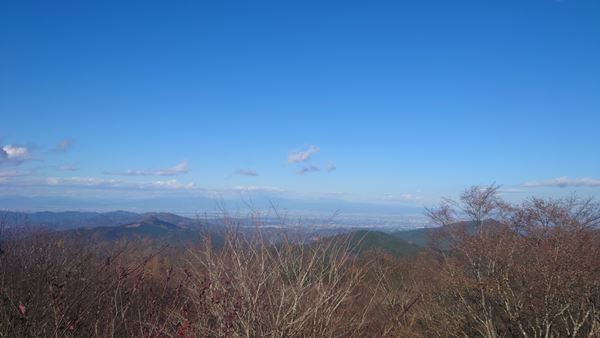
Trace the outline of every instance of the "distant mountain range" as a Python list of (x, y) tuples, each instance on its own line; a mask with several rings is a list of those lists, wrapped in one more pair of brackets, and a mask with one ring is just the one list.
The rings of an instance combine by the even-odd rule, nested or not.
[[(230, 218), (194, 219), (170, 213), (160, 212), (136, 213), (126, 211), (98, 212), (81, 212), (77, 211), (24, 213), (7, 211), (0, 211), (0, 220), (8, 230), (20, 228), (29, 229), (39, 229), (47, 231), (61, 231), (82, 236), (93, 241), (112, 241), (124, 239), (145, 238), (170, 243), (186, 243), (199, 241), (206, 234), (210, 235), (215, 245), (223, 244), (226, 230), (232, 228), (248, 236), (260, 229), (262, 237), (273, 243), (277, 243), (286, 234), (293, 234), (298, 242), (308, 244), (323, 240), (349, 240), (351, 249), (357, 254), (372, 250), (380, 250), (394, 256), (414, 256), (426, 247), (432, 234), (445, 228), (424, 228), (391, 232), (378, 231), (374, 229), (365, 229), (330, 227), (314, 227), (298, 225), (283, 228), (275, 218), (262, 220), (258, 226), (252, 218)], [(471, 222), (460, 222), (448, 226), (451, 227), (462, 226), (468, 231), (474, 231), (476, 225)], [(496, 225), (497, 221), (487, 220), (483, 225)], [(14, 234), (22, 233), (18, 231)]]
[[(63, 231), (83, 236), (93, 241), (111, 241), (124, 239), (145, 238), (173, 243), (195, 242), (201, 239), (204, 234), (210, 234), (215, 244), (222, 243), (227, 227), (223, 219), (194, 219), (170, 213), (135, 213), (126, 211), (98, 212), (82, 212), (76, 211), (54, 212), (45, 211), (32, 213), (0, 212), (0, 220), (4, 220), (7, 227), (28, 227), (56, 231)], [(288, 228), (282, 228), (268, 221), (262, 225), (261, 229), (268, 238), (275, 241), (286, 229), (299, 235), (297, 239), (303, 242), (309, 242), (319, 238), (327, 237), (332, 240), (350, 239), (351, 248), (357, 253), (378, 249), (394, 256), (415, 256), (427, 243), (427, 238), (432, 229), (419, 229), (389, 233), (372, 230), (358, 230), (338, 228), (314, 228), (297, 226)], [(255, 230), (251, 219), (230, 219), (227, 225), (236, 227), (243, 232), (250, 233)]]
[(184, 243), (197, 242), (201, 240), (205, 234), (210, 234), (213, 241), (220, 245), (223, 241), (223, 232), (221, 228), (214, 226), (208, 226), (203, 228), (201, 224), (190, 222), (186, 219), (176, 215), (160, 213), (162, 214), (147, 215), (142, 219), (133, 222), (115, 226), (103, 226), (88, 228), (81, 228), (67, 231), (83, 236), (97, 242), (102, 241), (112, 241), (125, 239), (129, 240), (134, 239), (152, 239), (171, 244), (175, 243), (179, 244)]
[(9, 210), (42, 211), (40, 210), (102, 210), (107, 211), (121, 209), (143, 213), (156, 210), (166, 210), (181, 214), (189, 214), (221, 211), (223, 207), (231, 213), (248, 210), (247, 198), (252, 198), (252, 207), (261, 210), (269, 210), (275, 205), (280, 212), (287, 211), (309, 213), (321, 213), (330, 214), (338, 211), (345, 213), (397, 214), (401, 215), (423, 214), (423, 207), (419, 205), (405, 205), (397, 203), (390, 204), (382, 203), (353, 202), (335, 198), (318, 198), (306, 199), (286, 197), (280, 194), (273, 193), (249, 192), (240, 191), (237, 195), (222, 197), (218, 194), (214, 197), (192, 196), (169, 196), (134, 199), (122, 198), (84, 198), (39, 196), (31, 197), (0, 195), (0, 207)]
[(185, 217), (170, 213), (136, 213), (124, 211), (102, 212), (83, 212), (75, 211), (53, 212), (44, 211), (42, 212), (26, 213), (7, 211), (0, 215), (0, 220), (4, 219), (8, 227), (24, 226), (48, 229), (57, 231), (81, 228), (111, 227), (120, 225), (138, 223), (149, 219), (153, 219), (171, 223), (182, 228), (191, 228), (203, 225), (201, 221)]

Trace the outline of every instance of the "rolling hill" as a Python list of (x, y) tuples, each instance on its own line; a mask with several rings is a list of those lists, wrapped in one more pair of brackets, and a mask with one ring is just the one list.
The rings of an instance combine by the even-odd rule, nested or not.
[(421, 229), (407, 230), (399, 231), (391, 233), (391, 235), (404, 241), (408, 243), (423, 247), (427, 246), (429, 236), (434, 232), (436, 228), (419, 228)]
[(333, 237), (332, 240), (348, 240), (353, 252), (359, 254), (373, 250), (381, 250), (386, 253), (398, 257), (415, 256), (422, 250), (421, 246), (408, 242), (396, 236), (379, 231), (362, 230), (358, 230), (347, 234), (338, 235)]
[(111, 241), (125, 239), (135, 239), (143, 238), (162, 241), (172, 244), (183, 244), (189, 242), (197, 242), (201, 240), (206, 233), (204, 230), (209, 231), (215, 245), (223, 242), (223, 235), (217, 231), (211, 231), (183, 223), (175, 223), (169, 222), (156, 215), (148, 215), (142, 219), (137, 221), (116, 226), (105, 226), (90, 228), (83, 228), (72, 230), (78, 234), (96, 241)]
[(74, 211), (52, 212), (47, 211), (27, 213), (7, 211), (2, 213), (6, 220), (8, 227), (16, 227), (23, 226), (47, 229), (57, 231), (84, 228), (111, 227), (131, 223), (139, 223), (150, 217), (154, 217), (161, 220), (174, 224), (178, 226), (191, 228), (200, 226), (200, 222), (194, 219), (189, 218), (170, 213), (160, 212), (138, 213), (123, 211), (99, 212), (88, 212)]

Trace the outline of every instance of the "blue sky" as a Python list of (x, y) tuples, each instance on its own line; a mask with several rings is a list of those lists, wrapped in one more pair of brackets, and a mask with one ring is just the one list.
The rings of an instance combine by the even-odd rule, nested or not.
[(17, 197), (126, 198), (210, 196), (234, 197), (241, 192), (304, 200), (330, 199), (402, 206), (434, 203), (441, 196), (453, 196), (472, 184), (501, 184), (508, 199), (519, 199), (529, 195), (562, 196), (574, 193), (595, 197), (600, 189), (600, 2), (591, 0), (487, 1), (418, 1), (101, 1), (2, 1), (0, 10), (0, 195)]

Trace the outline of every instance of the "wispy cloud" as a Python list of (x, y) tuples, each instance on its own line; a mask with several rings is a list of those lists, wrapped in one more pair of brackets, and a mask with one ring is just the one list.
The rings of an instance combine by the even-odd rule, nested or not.
[(20, 146), (16, 145), (6, 144), (0, 148), (0, 163), (4, 162), (5, 163), (12, 162), (18, 164), (22, 162), (31, 158), (31, 154), (29, 149), (24, 146)]
[(501, 194), (517, 194), (524, 193), (526, 190), (522, 188), (514, 188), (507, 187), (509, 188), (501, 188), (497, 191)]
[(393, 202), (396, 201), (402, 201), (415, 202), (422, 201), (425, 199), (421, 196), (420, 196), (410, 193), (404, 193), (399, 195), (393, 194), (382, 194), (378, 196), (379, 199), (383, 201)]
[(334, 162), (332, 161), (327, 161), (325, 164), (325, 171), (330, 172), (335, 171), (337, 168)]
[(52, 186), (86, 187), (114, 187), (123, 185), (125, 183), (121, 180), (113, 179), (105, 179), (94, 177), (81, 177), (78, 176), (74, 177), (50, 177), (46, 178), (47, 185)]
[(183, 161), (170, 168), (165, 169), (157, 171), (156, 174), (158, 174), (158, 176), (172, 176), (182, 174), (184, 174), (188, 172), (188, 163), (187, 161)]
[(350, 194), (346, 192), (342, 191), (327, 191), (321, 194), (324, 197), (329, 198), (333, 197), (338, 198), (346, 197), (350, 196)]
[(175, 176), (187, 173), (188, 171), (188, 161), (183, 161), (172, 167), (168, 168), (155, 170), (139, 169), (132, 169), (124, 171), (110, 171), (104, 173), (106, 174), (120, 176)]
[(588, 177), (575, 178), (571, 178), (563, 176), (556, 178), (547, 180), (531, 181), (523, 183), (522, 186), (531, 188), (540, 187), (558, 187), (562, 188), (569, 187), (600, 187), (600, 180)]
[(409, 201), (418, 201), (422, 199), (420, 196), (417, 196), (413, 194), (409, 193), (403, 193), (405, 194), (401, 194), (400, 197), (402, 200)]
[(231, 189), (236, 192), (262, 192), (281, 193), (285, 191), (281, 188), (273, 186), (235, 186)]
[(341, 197), (346, 196), (349, 194), (345, 192), (333, 191), (328, 191), (330, 192), (326, 192), (322, 193), (323, 196), (328, 197)]
[(53, 150), (56, 152), (65, 152), (69, 150), (72, 146), (73, 145), (73, 141), (69, 139), (64, 139), (62, 140), (56, 144)]
[(160, 188), (177, 189), (191, 189), (195, 187), (195, 183), (181, 183), (174, 179), (170, 180), (164, 180), (152, 181), (150, 184), (151, 186)]
[(258, 174), (256, 170), (250, 169), (237, 169), (235, 172), (235, 174), (243, 176), (258, 176)]
[(74, 166), (68, 165), (62, 165), (58, 167), (59, 170), (64, 171), (77, 171), (80, 169)]
[(302, 168), (298, 169), (297, 173), (300, 175), (307, 174), (305, 173), (320, 171), (320, 168), (314, 165), (307, 165), (309, 166), (300, 167)]
[(304, 162), (310, 159), (312, 156), (320, 151), (319, 147), (318, 147), (314, 145), (309, 145), (309, 146), (306, 150), (298, 151), (292, 151), (288, 153), (288, 158), (287, 160), (289, 164)]
[(21, 172), (15, 171), (0, 171), (0, 183), (5, 183), (9, 181), (10, 179), (23, 175)]
[(46, 184), (50, 186), (78, 188), (116, 188), (137, 190), (150, 189), (190, 189), (195, 188), (194, 183), (181, 183), (174, 179), (170, 180), (158, 180), (147, 182), (129, 182), (117, 179), (107, 179), (95, 177), (50, 177), (46, 178)]

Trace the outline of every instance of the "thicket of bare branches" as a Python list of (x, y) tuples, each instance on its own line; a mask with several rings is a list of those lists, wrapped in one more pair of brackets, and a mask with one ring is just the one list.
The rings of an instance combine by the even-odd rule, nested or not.
[(109, 246), (96, 246), (78, 237), (52, 233), (33, 234), (6, 242), (6, 252), (1, 258), (2, 305), (0, 311), (0, 335), (12, 337), (62, 337), (67, 336), (130, 337), (255, 337), (259, 336), (280, 337), (294, 336), (331, 337), (363, 336), (382, 328), (386, 323), (378, 320), (376, 328), (372, 315), (382, 294), (364, 283), (370, 266), (351, 254), (350, 241), (329, 241), (300, 245), (288, 241), (274, 245), (259, 236), (251, 239), (232, 231), (226, 237), (224, 247), (214, 248), (209, 237), (200, 245), (177, 251), (162, 250), (148, 255), (147, 248), (151, 244), (142, 242), (117, 243)]
[(514, 206), (499, 198), (497, 186), (468, 188), (457, 201), (446, 199), (440, 207), (427, 210), (428, 215), (441, 226), (432, 238), (430, 248), (415, 258), (397, 258), (376, 251), (355, 255), (349, 240), (324, 240), (313, 243), (265, 240), (258, 231), (255, 236), (232, 231), (226, 235), (224, 246), (211, 246), (210, 237), (195, 247), (169, 248), (142, 241), (93, 244), (84, 238), (57, 233), (22, 233), (17, 236), (3, 236), (0, 257), (0, 336), (15, 337), (366, 337), (600, 337), (600, 206), (592, 200), (572, 198), (553, 200), (534, 198)]
[(81, 239), (66, 237), (61, 234), (41, 233), (6, 242), (4, 254), (0, 258), (0, 285), (1, 289), (0, 334), (6, 337), (45, 337), (90, 336), (106, 337), (123, 336), (155, 336), (171, 324), (171, 313), (182, 300), (175, 285), (170, 282), (173, 272), (168, 270), (157, 275), (151, 275), (152, 261), (157, 257), (151, 256), (139, 259), (137, 253), (121, 248), (116, 248), (111, 253), (101, 255), (87, 246)]
[(424, 295), (429, 312), (424, 318), (432, 331), (439, 336), (521, 337), (600, 337), (600, 245), (597, 226), (600, 218), (600, 208), (593, 201), (574, 198), (558, 200), (545, 200), (534, 198), (519, 205), (509, 205), (497, 197), (498, 186), (484, 188), (475, 187), (466, 191), (459, 201), (446, 201), (440, 208), (427, 210), (432, 218), (443, 225), (433, 256), (437, 262), (429, 292)]
[[(350, 253), (347, 242), (328, 241), (313, 245), (297, 245), (287, 242), (276, 245), (267, 245), (260, 238), (251, 240), (231, 233), (226, 239), (225, 245), (218, 253), (208, 246), (196, 251), (191, 251), (190, 268), (193, 276), (189, 285), (191, 304), (199, 319), (192, 323), (186, 318), (193, 332), (203, 336), (285, 337), (296, 336), (327, 337), (346, 337), (355, 335), (365, 329), (370, 320), (367, 315), (372, 308), (368, 298), (358, 292), (367, 271), (364, 264), (359, 264)], [(361, 301), (365, 302), (360, 307), (356, 305)]]

